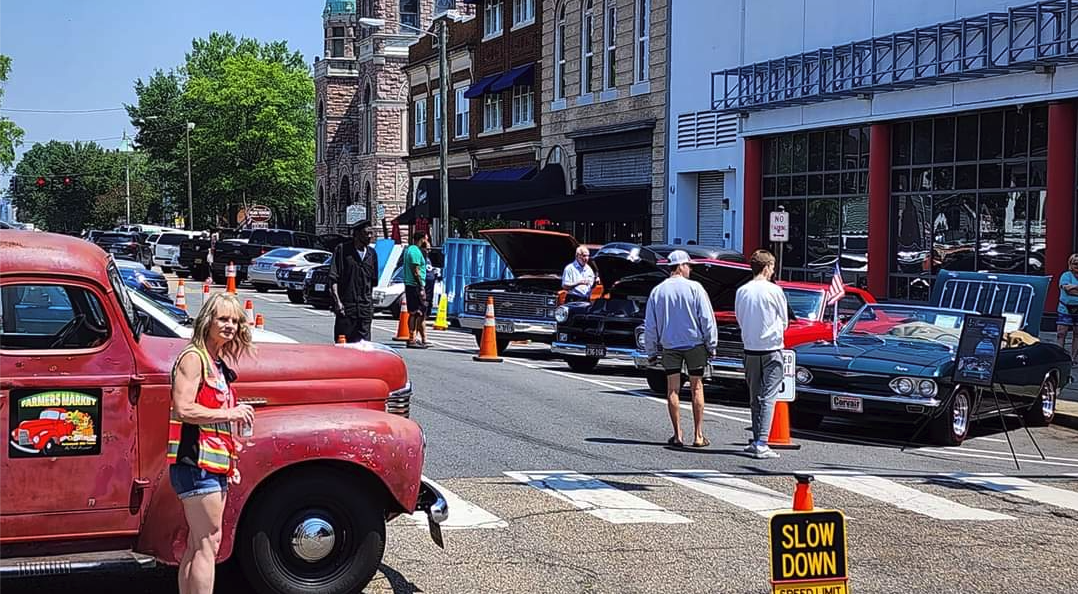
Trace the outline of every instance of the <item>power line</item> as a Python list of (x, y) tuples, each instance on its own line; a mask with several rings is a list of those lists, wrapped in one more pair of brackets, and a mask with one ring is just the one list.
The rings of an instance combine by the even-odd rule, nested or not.
[(86, 109), (74, 110), (46, 109), (30, 109), (8, 108), (0, 108), (0, 111), (19, 113), (63, 114), (83, 114), (100, 113), (122, 111), (126, 111), (125, 107), (116, 107), (114, 108)]

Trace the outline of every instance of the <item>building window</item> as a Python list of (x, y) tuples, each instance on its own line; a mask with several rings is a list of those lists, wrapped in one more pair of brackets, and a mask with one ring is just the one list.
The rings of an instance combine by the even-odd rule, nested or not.
[(533, 22), (535, 17), (535, 0), (513, 0), (513, 25), (515, 26)]
[(364, 97), (364, 144), (365, 152), (369, 154), (374, 152), (375, 134), (375, 119), (373, 110), (372, 95), (371, 87), (368, 83), (365, 88)]
[(345, 56), (345, 27), (331, 27), (331, 52), (330, 57), (335, 58), (340, 58)]
[(593, 65), (594, 59), (592, 33), (594, 23), (593, 0), (584, 0), (583, 7), (581, 33), (582, 37), (581, 50), (581, 95), (593, 92)]
[(617, 13), (616, 0), (606, 0), (604, 28), (604, 77), (603, 79), (604, 89), (611, 89), (616, 87), (616, 45), (617, 23)]
[(466, 138), (469, 136), (470, 118), (470, 100), (464, 96), (467, 87), (455, 88), (455, 133), (457, 138)]
[(484, 95), (484, 113), (483, 111), (484, 132), (500, 130), (502, 126), (501, 103), (501, 98), (500, 94), (491, 93)]
[(513, 90), (512, 105), (512, 123), (513, 127), (531, 124), (534, 122), (533, 112), (534, 114), (533, 104), (534, 94), (532, 86), (515, 86)]
[(636, 0), (635, 39), (635, 47), (634, 82), (645, 82), (649, 77), (650, 0)]
[[(362, 18), (370, 18), (374, 17), (373, 4), (373, 0), (361, 0), (358, 9), (358, 15)], [(373, 29), (365, 26), (359, 26), (359, 34), (361, 39), (365, 39), (369, 37), (373, 34)]]
[(557, 9), (556, 15), (555, 36), (555, 70), (554, 99), (559, 100), (564, 99), (566, 95), (566, 50), (565, 46), (566, 32), (566, 20), (567, 2), (563, 2)]
[(426, 98), (424, 97), (414, 101), (414, 111), (415, 115), (414, 124), (414, 145), (418, 147), (426, 146), (427, 111)]
[(888, 297), (899, 300), (926, 301), (939, 269), (1042, 275), (1046, 273), (1044, 261), (1046, 213), (1047, 106), (1041, 105), (1021, 109), (994, 110), (948, 117), (928, 118), (899, 122), (892, 125), (891, 257)]
[(419, 0), (400, 0), (399, 5), (399, 18), (405, 32), (415, 33), (419, 32), (420, 23), (419, 12)]
[(783, 207), (790, 218), (790, 241), (781, 246), (783, 260), (781, 279), (829, 283), (837, 259), (842, 269), (845, 282), (853, 284), (862, 282), (868, 270), (868, 214), (867, 181), (869, 138), (869, 127), (852, 127), (783, 135), (763, 140), (763, 210), (761, 214), (762, 237), (767, 237), (769, 213)]
[(325, 162), (326, 123), (324, 108), (324, 102), (320, 101), (317, 110), (317, 131), (316, 154), (316, 162)]
[(433, 118), (434, 122), (433, 139), (435, 143), (440, 142), (441, 138), (441, 126), (442, 122), (441, 107), (441, 94), (439, 89), (434, 95), (434, 107)]
[(491, 37), (501, 34), (502, 30), (502, 0), (485, 0), (484, 9), (484, 37)]

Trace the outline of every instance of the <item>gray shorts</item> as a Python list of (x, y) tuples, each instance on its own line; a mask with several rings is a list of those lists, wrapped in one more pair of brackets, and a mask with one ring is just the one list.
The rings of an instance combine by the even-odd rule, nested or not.
[(702, 377), (708, 361), (708, 351), (705, 345), (698, 345), (688, 349), (663, 349), (661, 358), (663, 369), (669, 375), (681, 372), (683, 368), (687, 370), (690, 377)]

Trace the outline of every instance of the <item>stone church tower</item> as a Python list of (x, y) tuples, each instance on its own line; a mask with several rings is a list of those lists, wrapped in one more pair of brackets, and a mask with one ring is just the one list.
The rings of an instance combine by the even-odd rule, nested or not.
[[(323, 13), (324, 55), (314, 63), (316, 98), (316, 228), (318, 233), (345, 232), (347, 206), (355, 204), (362, 205), (372, 223), (376, 237), (381, 237), (392, 219), (407, 207), (410, 185), (408, 170), (404, 158), (407, 154), (408, 85), (403, 69), (408, 59), (408, 47), (420, 34), (409, 27), (425, 30), (430, 26), (436, 0), (327, 0)], [(360, 18), (384, 19), (385, 25), (379, 28), (361, 26)], [(376, 218), (380, 205), (384, 211), (386, 225)]]

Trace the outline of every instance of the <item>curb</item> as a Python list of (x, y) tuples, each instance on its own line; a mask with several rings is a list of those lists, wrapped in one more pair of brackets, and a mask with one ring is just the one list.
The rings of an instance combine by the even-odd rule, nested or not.
[(1057, 410), (1054, 418), (1051, 424), (1078, 430), (1078, 403), (1070, 401), (1065, 400), (1057, 402)]

